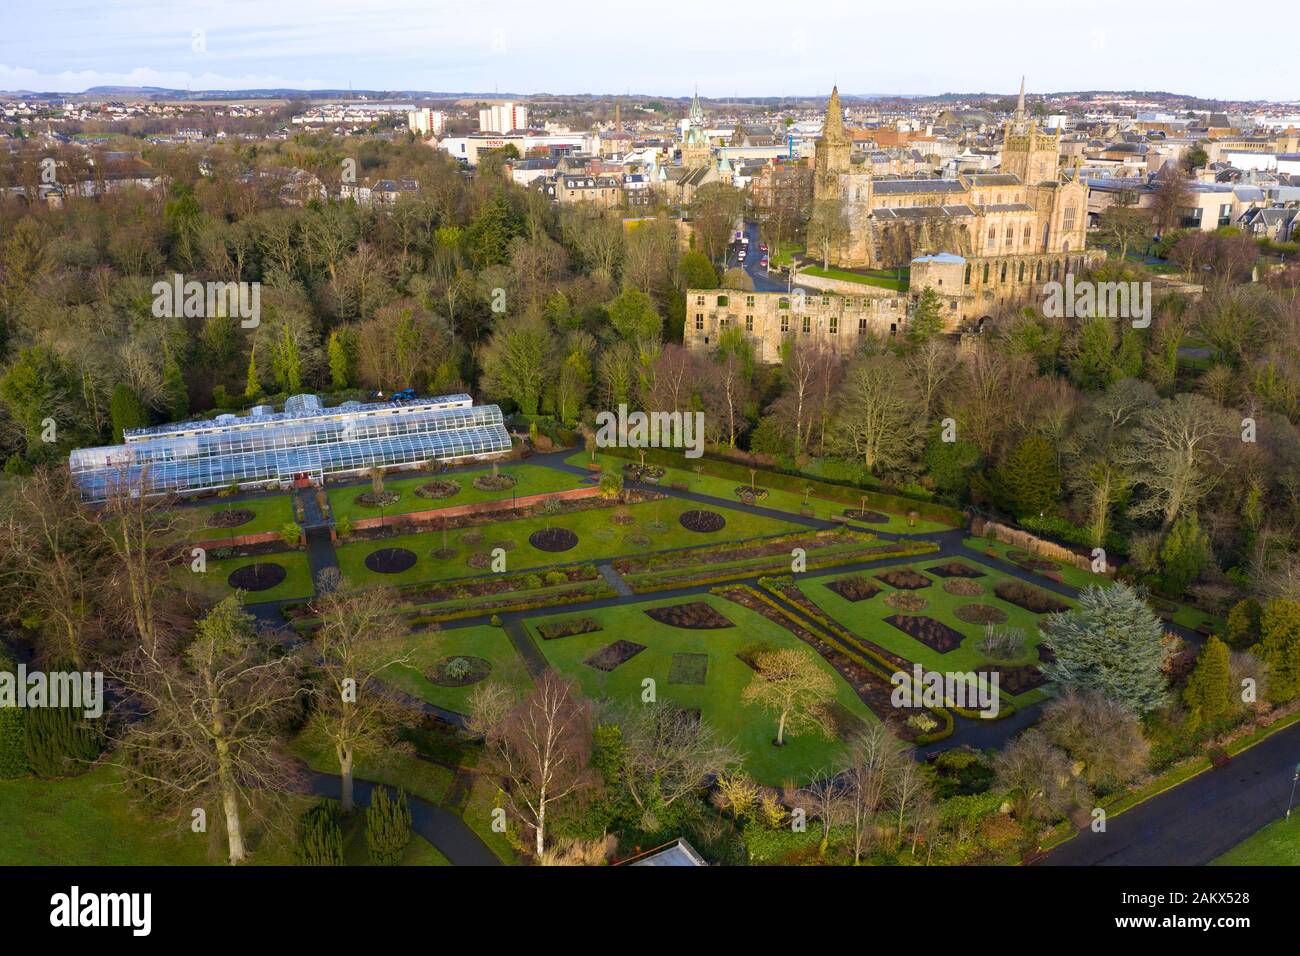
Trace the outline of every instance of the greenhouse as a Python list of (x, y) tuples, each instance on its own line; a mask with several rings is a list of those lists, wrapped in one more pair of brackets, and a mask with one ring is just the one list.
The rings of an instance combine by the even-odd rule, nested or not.
[(285, 485), (297, 481), (322, 482), (325, 476), (362, 471), (372, 467), (411, 467), (434, 461), (469, 459), (509, 451), (511, 443), (498, 405), (474, 406), (468, 394), (378, 403), (348, 402), (326, 409), (315, 394), (289, 397), (282, 412), (258, 405), (246, 416), (224, 414), (208, 420), (164, 425), (126, 431), (123, 445), (73, 450), (69, 469), (85, 500), (104, 500), (115, 494), (183, 494), (239, 486)]

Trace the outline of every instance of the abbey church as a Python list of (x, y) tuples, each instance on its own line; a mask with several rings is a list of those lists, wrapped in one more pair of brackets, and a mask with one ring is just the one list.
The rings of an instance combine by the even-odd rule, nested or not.
[(981, 286), (986, 298), (1013, 298), (1017, 286), (1046, 281), (1083, 264), (1087, 213), (1087, 188), (1061, 174), (1059, 133), (1044, 131), (1025, 113), (1023, 80), (1016, 109), (1005, 125), (1000, 171), (945, 179), (878, 179), (853, 153), (851, 137), (845, 127), (837, 88), (831, 92), (822, 135), (815, 146), (814, 216), (832, 216), (830, 263), (843, 267), (895, 268), (908, 265), (918, 257), (945, 254), (965, 259), (964, 291), (968, 296)]

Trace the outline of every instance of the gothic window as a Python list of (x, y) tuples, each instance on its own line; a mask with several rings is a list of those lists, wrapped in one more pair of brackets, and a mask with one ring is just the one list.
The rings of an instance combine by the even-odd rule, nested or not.
[(985, 262), (983, 268), (982, 283), (987, 284), (989, 280), (989, 272), (990, 270), (989, 263)]
[(1025, 277), (1025, 263), (1021, 260), (1018, 265), (1017, 282), (1023, 282)]
[(1000, 267), (999, 282), (1005, 282), (1007, 277), (1007, 262), (1003, 261)]
[(1074, 231), (1076, 211), (1074, 205), (1072, 204), (1065, 207), (1063, 219), (1063, 230), (1069, 232)]
[(1026, 223), (1024, 227), (1023, 236), (1023, 241), (1026, 245), (1031, 242), (1032, 232), (1030, 224)]

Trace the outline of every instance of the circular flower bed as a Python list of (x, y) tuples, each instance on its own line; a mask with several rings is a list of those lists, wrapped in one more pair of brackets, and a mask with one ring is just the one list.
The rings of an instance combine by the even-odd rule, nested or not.
[(722, 515), (712, 511), (697, 509), (693, 509), (682, 513), (679, 519), (680, 524), (688, 530), (703, 533), (712, 533), (721, 530), (726, 523)]
[(256, 516), (252, 510), (246, 509), (229, 509), (210, 512), (205, 522), (208, 528), (234, 528), (252, 521)]
[(959, 619), (967, 623), (984, 625), (1005, 623), (1008, 619), (1008, 615), (1000, 609), (992, 606), (979, 604), (968, 604), (957, 608), (953, 613)]
[(964, 578), (953, 577), (944, 581), (942, 585), (943, 590), (950, 594), (961, 596), (974, 596), (983, 593), (983, 586), (976, 581)]
[(622, 526), (632, 525), (635, 521), (635, 518), (629, 509), (624, 506), (616, 508), (610, 518), (611, 523)]
[(453, 480), (441, 479), (434, 479), (420, 486), (415, 492), (418, 496), (429, 499), (441, 499), (455, 496), (461, 489), (459, 483)]
[(228, 583), (231, 587), (249, 592), (265, 591), (283, 582), (287, 575), (286, 569), (278, 564), (268, 562), (245, 565), (232, 572), (228, 578)]
[(501, 473), (494, 475), (490, 474), (477, 476), (473, 481), (474, 487), (482, 491), (503, 491), (514, 487), (517, 481), (513, 476)]
[(886, 524), (890, 521), (888, 516), (877, 511), (857, 509), (845, 509), (843, 513), (846, 518), (867, 523), (882, 524)]
[(463, 687), (483, 681), (490, 675), (492, 667), (489, 661), (478, 656), (462, 655), (442, 659), (434, 664), (432, 668), (425, 676), (431, 683), (446, 687)]
[(431, 552), (431, 556), (438, 560), (446, 560), (454, 556), (458, 553), (457, 549), (449, 547), (440, 547), (435, 549)]
[(387, 490), (377, 495), (372, 491), (363, 493), (357, 496), (355, 500), (357, 504), (364, 507), (373, 508), (385, 507), (395, 503), (400, 499), (400, 493)]
[(579, 540), (577, 534), (566, 528), (549, 528), (533, 532), (529, 537), (529, 543), (539, 550), (553, 553), (567, 551), (575, 547)]
[(493, 550), (498, 549), (508, 552), (512, 551), (517, 547), (517, 543), (513, 540), (509, 539), (503, 539), (492, 543), (489, 547)]
[(928, 603), (926, 599), (907, 591), (895, 591), (885, 596), (882, 600), (889, 606), (901, 611), (914, 612), (924, 609)]
[(417, 558), (416, 554), (406, 549), (400, 548), (381, 548), (368, 554), (364, 560), (365, 567), (372, 572), (384, 574), (396, 574), (408, 570), (416, 564)]
[(481, 543), (483, 539), (483, 532), (480, 530), (470, 530), (465, 532), (461, 536), (461, 540), (465, 545), (475, 546)]
[(471, 554), (467, 560), (467, 565), (472, 568), (479, 569), (485, 569), (491, 566), (491, 557), (489, 553), (485, 551), (476, 551)]

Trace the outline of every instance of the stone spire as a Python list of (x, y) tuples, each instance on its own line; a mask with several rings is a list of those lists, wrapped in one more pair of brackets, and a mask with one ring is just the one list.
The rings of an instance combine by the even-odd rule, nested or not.
[(834, 86), (828, 102), (822, 134), (822, 138), (830, 142), (841, 142), (847, 139), (837, 86)]
[(702, 107), (699, 100), (697, 85), (692, 101), (689, 112), (689, 118), (692, 126), (703, 127), (705, 119)]
[(1016, 118), (1023, 119), (1025, 116), (1025, 77), (1022, 75), (1015, 114)]

